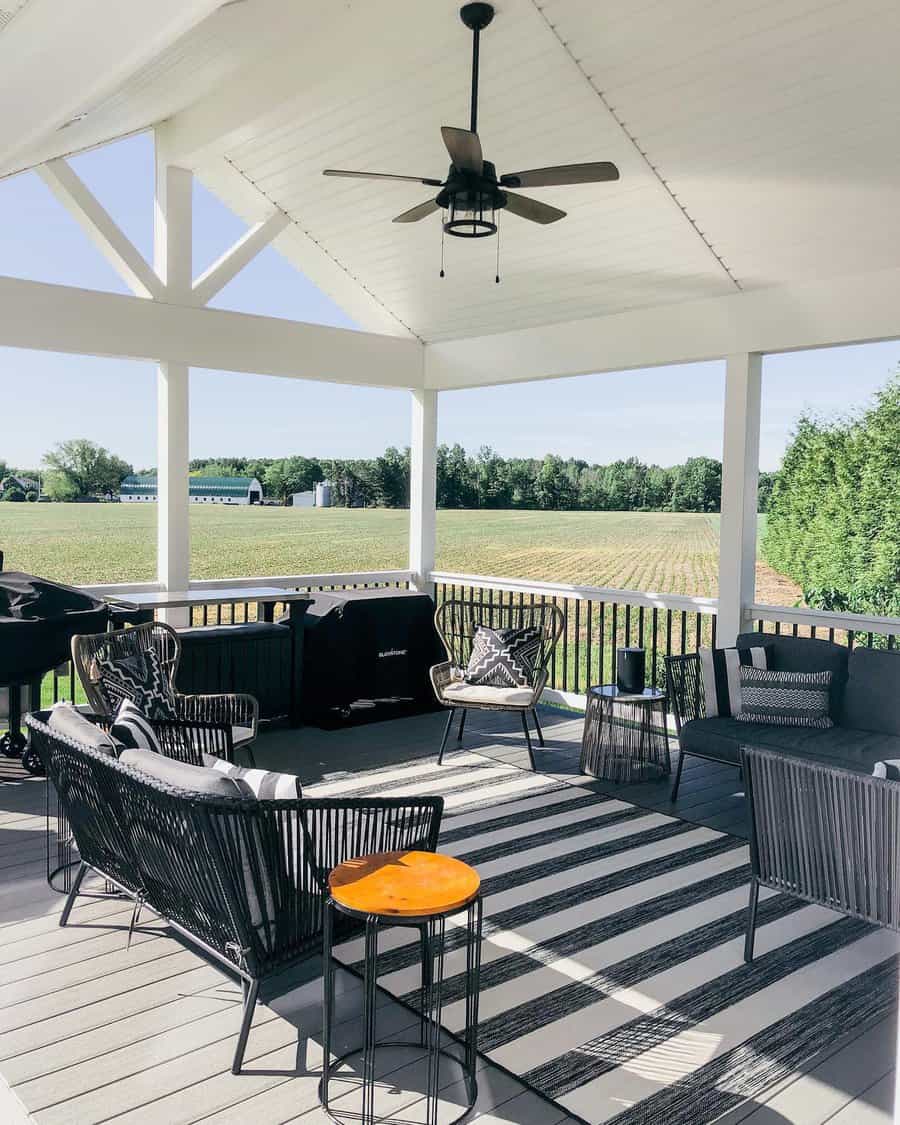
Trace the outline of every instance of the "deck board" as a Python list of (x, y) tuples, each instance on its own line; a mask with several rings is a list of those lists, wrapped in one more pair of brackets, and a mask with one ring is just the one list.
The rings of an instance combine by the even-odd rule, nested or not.
[[(245, 1074), (235, 1080), (229, 1069), (241, 1009), (236, 983), (167, 933), (162, 923), (148, 919), (127, 951), (124, 943), (132, 906), (112, 897), (80, 899), (66, 930), (56, 924), (62, 899), (44, 883), (44, 785), (10, 764), (0, 781), (0, 1071), (10, 1088), (0, 1084), (0, 1116), (13, 1122), (18, 1098), (41, 1125), (85, 1125), (113, 1119), (121, 1125), (293, 1122), (314, 1125), (327, 1121), (318, 1103), (319, 1032), (321, 1024), (321, 981), (315, 959), (278, 985), (278, 996), (258, 1009), (248, 1047)], [(768, 1098), (735, 1111), (726, 1124), (886, 1125), (893, 1086), (896, 1022), (887, 1020), (784, 1081)], [(435, 759), (445, 716), (431, 714), (345, 730), (275, 731), (262, 736), (255, 751), (259, 766), (298, 773), (306, 784), (352, 778), (357, 771), (379, 769), (388, 783), (402, 782), (404, 766)], [(620, 785), (583, 777), (579, 771), (581, 717), (548, 708), (542, 714), (547, 746), (535, 751), (544, 780), (577, 783), (657, 813), (679, 816), (692, 823), (746, 836), (745, 809), (737, 770), (693, 759), (686, 762), (678, 802), (670, 803), (667, 782)], [(483, 1125), (567, 1125), (574, 1120), (486, 1061), (479, 1074), (478, 1121)], [(482, 713), (470, 716), (461, 750), (527, 769), (528, 758), (516, 717)], [(341, 1034), (357, 1037), (361, 990), (355, 978), (339, 973)], [(410, 1013), (383, 994), (380, 1018), (397, 1033), (410, 1026)], [(452, 738), (444, 772), (433, 788), (451, 793), (460, 745)], [(409, 1120), (417, 1120), (416, 1074), (411, 1074), (404, 1106)], [(419, 1065), (407, 1064), (391, 1076), (398, 1083)], [(533, 780), (522, 774), (523, 798)], [(451, 1083), (444, 1094), (460, 1096)]]

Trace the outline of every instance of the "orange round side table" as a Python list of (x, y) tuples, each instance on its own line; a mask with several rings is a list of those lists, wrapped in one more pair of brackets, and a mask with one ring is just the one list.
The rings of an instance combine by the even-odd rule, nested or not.
[[(375, 1116), (375, 1053), (380, 1048), (404, 1046), (424, 1047), (427, 1056), (426, 1125), (437, 1125), (441, 1063), (443, 1056), (461, 1065), (466, 1084), (467, 1106), (451, 1125), (466, 1118), (477, 1100), (476, 1072), (482, 923), (481, 879), (473, 868), (455, 858), (425, 851), (395, 851), (348, 860), (334, 869), (328, 878), (329, 894), (325, 909), (323, 964), (324, 989), (323, 1074), (320, 1089), (321, 1104), (333, 1121), (344, 1122), (329, 1109), (329, 1082), (331, 1071), (357, 1054), (362, 1056), (362, 1110), (353, 1115), (365, 1125), (386, 1120)], [(378, 935), (381, 927), (398, 925), (419, 929), (422, 973), (420, 993), (420, 1040), (416, 1043), (376, 1043), (376, 992)], [(364, 986), (364, 1045), (332, 1061), (330, 1051), (334, 1012), (334, 978), (333, 941), (335, 911), (365, 924)], [(447, 918), (464, 913), (465, 917), (466, 975), (466, 1022), (461, 1055), (441, 1046), (442, 989)]]

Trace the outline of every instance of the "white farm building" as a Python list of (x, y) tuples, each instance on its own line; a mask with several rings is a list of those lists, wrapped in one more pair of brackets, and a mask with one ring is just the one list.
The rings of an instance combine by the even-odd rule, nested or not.
[[(192, 503), (247, 505), (261, 503), (263, 492), (262, 485), (256, 478), (230, 477), (191, 476), (189, 480), (189, 498)], [(121, 502), (156, 502), (158, 497), (157, 476), (132, 474), (121, 482), (119, 498)]]

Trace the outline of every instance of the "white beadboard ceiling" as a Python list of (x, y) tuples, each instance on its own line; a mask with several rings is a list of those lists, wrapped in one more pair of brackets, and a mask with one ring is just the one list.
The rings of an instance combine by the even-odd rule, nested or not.
[[(159, 122), (212, 114), (220, 97), (227, 119), (193, 164), (202, 181), (245, 217), (254, 220), (275, 204), (294, 220), (276, 246), (366, 326), (437, 342), (812, 279), (867, 272), (900, 264), (900, 146), (896, 144), (900, 95), (900, 6), (889, 0), (497, 0), (497, 17), (483, 35), (480, 133), (486, 156), (502, 171), (607, 158), (618, 163), (623, 177), (615, 184), (534, 190), (528, 193), (569, 211), (566, 220), (546, 228), (503, 215), (500, 240), (501, 285), (494, 284), (496, 240), (445, 240), (445, 279), (439, 279), (441, 245), (439, 215), (412, 225), (393, 225), (390, 218), (427, 197), (430, 189), (410, 184), (323, 179), (326, 166), (438, 176), (447, 170), (439, 125), (467, 125), (471, 38), (458, 21), (456, 0), (348, 0), (328, 7), (297, 0), (244, 0), (213, 13), (69, 129), (45, 140), (28, 155), (31, 163)], [(255, 111), (228, 100), (229, 92), (248, 89), (261, 101)], [(340, 37), (355, 22), (372, 34)]]

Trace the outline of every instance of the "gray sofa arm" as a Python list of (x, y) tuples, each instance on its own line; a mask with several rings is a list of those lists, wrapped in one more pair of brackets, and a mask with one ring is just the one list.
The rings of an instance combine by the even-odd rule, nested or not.
[(690, 721), (706, 717), (704, 692), (700, 659), (697, 653), (676, 656), (665, 657), (667, 700), (668, 711), (675, 716), (676, 730), (680, 733), (682, 726)]

